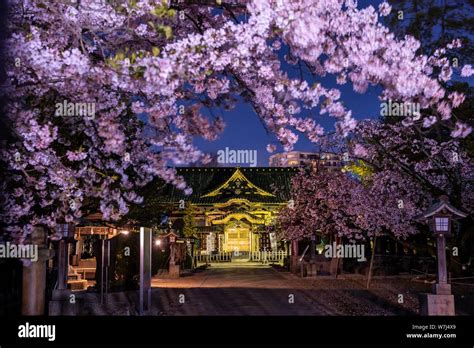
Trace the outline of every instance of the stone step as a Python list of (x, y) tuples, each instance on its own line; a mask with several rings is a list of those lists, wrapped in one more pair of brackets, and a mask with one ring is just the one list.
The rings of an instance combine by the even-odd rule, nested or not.
[(96, 269), (92, 267), (73, 267), (74, 272), (81, 275), (83, 277), (81, 278), (90, 279), (94, 279), (95, 277), (95, 275)]
[(68, 280), (82, 280), (82, 275), (80, 274), (68, 274)]
[(88, 283), (87, 280), (82, 280), (70, 280), (67, 282), (70, 286), (71, 290), (75, 291), (80, 290), (86, 290), (87, 288)]

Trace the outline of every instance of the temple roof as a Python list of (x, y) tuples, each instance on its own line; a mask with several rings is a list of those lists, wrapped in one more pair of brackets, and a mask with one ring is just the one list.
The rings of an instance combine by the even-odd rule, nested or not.
[(189, 196), (185, 196), (184, 191), (178, 189), (172, 185), (168, 185), (165, 190), (166, 202), (178, 202), (182, 199), (186, 201), (190, 200), (195, 204), (207, 204), (222, 203), (232, 199), (245, 199), (251, 202), (272, 203), (286, 203), (290, 198), (290, 190), (291, 178), (298, 172), (298, 168), (258, 167), (215, 167), (213, 168), (205, 167), (203, 168), (177, 168), (178, 174), (183, 176), (187, 184), (193, 189), (193, 193)]

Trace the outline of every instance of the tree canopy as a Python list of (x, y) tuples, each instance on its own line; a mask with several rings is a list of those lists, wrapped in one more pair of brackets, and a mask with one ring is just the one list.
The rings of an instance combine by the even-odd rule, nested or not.
[[(217, 139), (226, 125), (222, 117), (208, 117), (201, 110), (218, 105), (233, 108), (236, 95), (250, 103), (266, 129), (275, 134), (286, 150), (291, 150), (301, 134), (317, 144), (325, 134), (317, 120), (316, 113), (333, 118), (336, 131), (342, 137), (351, 136), (358, 128), (358, 123), (342, 102), (340, 89), (323, 86), (321, 82), (309, 83), (304, 77), (291, 79), (282, 67), (280, 51), (284, 48), (289, 51), (285, 58), (290, 64), (304, 64), (316, 79), (327, 74), (335, 75), (339, 84), (350, 83), (356, 92), (364, 93), (370, 85), (381, 86), (380, 99), (418, 103), (423, 111), (396, 125), (397, 136), (387, 146), (402, 146), (416, 129), (429, 129), (439, 123), (444, 124), (449, 140), (443, 151), (469, 135), (473, 129), (466, 121), (455, 118), (452, 111), (460, 106), (466, 97), (460, 92), (447, 92), (443, 84), (451, 79), (455, 70), (465, 77), (473, 74), (471, 65), (454, 67), (446, 51), (462, 47), (462, 40), (454, 39), (430, 54), (419, 53), (420, 42), (412, 36), (398, 37), (380, 22), (380, 17), (390, 15), (391, 6), (384, 1), (377, 9), (371, 6), (359, 10), (355, 0), (293, 1), (259, 0), (240, 2), (221, 1), (207, 5), (158, 2), (153, 0), (133, 1), (83, 0), (79, 1), (18, 1), (11, 3), (9, 26), (6, 93), (10, 100), (7, 108), (8, 124), (14, 136), (1, 155), (10, 174), (2, 189), (6, 201), (2, 218), (13, 239), (23, 240), (35, 224), (53, 228), (59, 221), (72, 222), (80, 218), (88, 204), (95, 204), (106, 219), (117, 220), (129, 212), (129, 205), (143, 202), (136, 190), (158, 177), (190, 193), (190, 189), (171, 166), (198, 161), (205, 163), (211, 158), (193, 145), (193, 138)], [(399, 173), (386, 170), (381, 175), (387, 182), (399, 180)], [(371, 155), (371, 149), (365, 141), (358, 149), (362, 157)], [(387, 131), (372, 125), (366, 130), (384, 138)], [(435, 164), (426, 159), (419, 170), (427, 170)], [(397, 158), (403, 169), (405, 158)]]

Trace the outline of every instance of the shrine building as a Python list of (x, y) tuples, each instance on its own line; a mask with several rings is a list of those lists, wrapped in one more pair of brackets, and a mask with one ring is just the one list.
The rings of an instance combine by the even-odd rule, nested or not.
[(251, 258), (251, 252), (284, 250), (285, 246), (269, 228), (281, 209), (287, 204), (291, 197), (290, 192), (291, 178), (298, 172), (298, 168), (251, 167), (247, 168), (235, 167), (218, 167), (214, 168), (178, 168), (178, 174), (183, 176), (186, 182), (193, 190), (192, 195), (186, 196), (183, 191), (169, 184), (164, 195), (165, 203), (172, 204), (174, 210), (170, 217), (175, 230), (182, 230), (191, 215), (194, 222), (192, 227), (193, 235), (198, 238), (199, 252), (204, 255), (232, 252), (244, 259)]

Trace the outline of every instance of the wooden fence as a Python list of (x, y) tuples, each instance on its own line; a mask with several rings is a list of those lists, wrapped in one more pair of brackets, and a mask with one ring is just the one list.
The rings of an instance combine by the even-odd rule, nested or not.
[(283, 264), (284, 259), (289, 255), (286, 251), (258, 251), (256, 252), (251, 252), (250, 259), (250, 261), (256, 262), (269, 263), (279, 263)]
[(195, 255), (195, 262), (198, 263), (203, 263), (224, 262), (231, 262), (232, 252), (220, 252), (218, 253), (209, 255), (203, 254), (201, 254)]
[[(247, 253), (248, 255), (248, 261), (254, 262), (269, 263), (278, 263), (283, 264), (284, 260), (288, 255), (288, 252), (284, 251), (256, 251)], [(233, 252), (221, 252), (209, 255), (201, 254), (195, 255), (195, 260), (196, 264), (200, 263), (231, 262), (233, 258), (234, 259), (242, 260), (242, 254), (236, 254)]]

